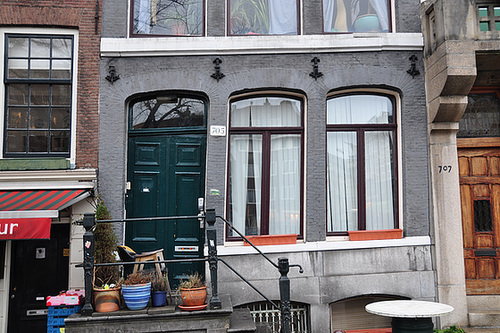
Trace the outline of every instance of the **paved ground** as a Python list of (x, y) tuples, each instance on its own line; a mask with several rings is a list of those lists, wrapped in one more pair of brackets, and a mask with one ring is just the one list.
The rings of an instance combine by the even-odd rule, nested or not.
[(466, 332), (467, 333), (500, 333), (500, 328), (464, 328)]

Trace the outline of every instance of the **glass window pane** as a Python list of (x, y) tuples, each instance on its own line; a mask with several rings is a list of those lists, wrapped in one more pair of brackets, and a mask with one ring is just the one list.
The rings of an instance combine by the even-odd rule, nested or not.
[[(262, 135), (232, 135), (230, 142), (230, 168), (229, 211), (230, 220), (235, 228), (246, 235), (260, 235), (261, 231), (261, 209), (262, 157)], [(228, 236), (238, 236), (231, 231)]]
[(355, 132), (328, 132), (327, 137), (327, 211), (328, 231), (332, 232), (357, 230), (358, 219), (357, 188), (357, 141)]
[(353, 1), (335, 0), (323, 0), (323, 23), (325, 32), (389, 32), (389, 16), (387, 0), (380, 0), (376, 1), (366, 0)]
[(30, 104), (31, 105), (49, 105), (50, 97), (50, 86), (47, 84), (37, 84), (35, 85), (31, 85)]
[(480, 22), (480, 31), (490, 31), (489, 22)]
[(26, 84), (11, 84), (9, 85), (8, 86), (8, 97), (7, 104), (10, 105), (28, 105), (29, 99), (29, 86)]
[(231, 105), (231, 127), (294, 127), (301, 126), (301, 108), (300, 101), (292, 99), (277, 97), (262, 97), (249, 99), (233, 102)]
[(28, 38), (20, 37), (8, 37), (8, 56), (9, 58), (18, 57), (27, 58), (28, 56), (28, 46), (29, 40)]
[(329, 99), (327, 103), (327, 124), (388, 124), (394, 122), (393, 115), (392, 102), (388, 97), (373, 95), (352, 95), (350, 96), (345, 96)]
[(10, 128), (22, 128), (27, 129), (28, 110), (27, 108), (23, 108), (11, 107), (9, 108), (8, 109), (8, 122), (7, 127)]
[(30, 128), (39, 129), (48, 129), (49, 125), (49, 109), (47, 108), (31, 108), (30, 111)]
[(67, 38), (55, 38), (53, 39), (52, 40), (52, 57), (55, 58), (72, 58), (72, 40)]
[(301, 152), (301, 135), (297, 134), (289, 134), (285, 135), (271, 135), (271, 142), (270, 181), (269, 216), (269, 235), (286, 234), (300, 234), (300, 223), (301, 217), (300, 206)]
[(70, 132), (68, 131), (51, 131), (51, 152), (69, 152), (69, 142)]
[(28, 60), (16, 59), (9, 59), (8, 62), (8, 78), (28, 78)]
[(50, 56), (50, 48), (51, 50), (50, 43), (50, 39), (48, 38), (32, 38), (31, 41), (31, 47), (30, 56), (33, 58), (49, 58)]
[(393, 150), (393, 133), (388, 131), (378, 131), (376, 132), (365, 132), (365, 175), (366, 209), (366, 230), (373, 230), (394, 229), (394, 188), (395, 182), (393, 162), (394, 161)]
[(30, 73), (30, 78), (50, 78), (50, 60), (31, 60)]
[(204, 126), (205, 104), (203, 100), (192, 98), (173, 96), (159, 96), (159, 97), (134, 103), (132, 107), (132, 123), (133, 129), (161, 128), (178, 127)]
[(26, 131), (7, 131), (7, 146), (6, 148), (7, 152), (26, 152)]
[(164, 35), (184, 35), (199, 36), (203, 34), (204, 17), (203, 0), (134, 0), (134, 21), (133, 34)]
[(478, 9), (478, 13), (479, 17), (487, 17), (488, 15), (488, 7), (479, 7)]
[(496, 31), (500, 31), (500, 21), (495, 21), (495, 29)]
[(230, 34), (237, 35), (254, 35), (265, 34), (288, 35), (295, 35), (298, 33), (297, 22), (298, 13), (297, 12), (297, 0), (230, 0), (230, 15), (229, 20)]
[(52, 63), (52, 76), (50, 76), (54, 79), (70, 79), (71, 77), (71, 60), (53, 60)]
[(68, 108), (53, 108), (51, 114), (51, 128), (54, 129), (69, 129), (70, 127), (70, 109)]
[(48, 152), (48, 131), (31, 131), (29, 135), (29, 147), (28, 151), (31, 152)]
[(62, 105), (69, 106), (71, 103), (71, 85), (52, 85), (52, 105)]
[(500, 16), (500, 7), (494, 7), (494, 16)]

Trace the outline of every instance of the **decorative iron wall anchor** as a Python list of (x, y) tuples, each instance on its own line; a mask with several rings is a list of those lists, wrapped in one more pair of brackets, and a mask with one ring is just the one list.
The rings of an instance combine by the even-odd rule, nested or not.
[(320, 59), (316, 57), (314, 57), (311, 61), (313, 64), (313, 73), (312, 71), (309, 75), (315, 79), (316, 80), (320, 77), (324, 76), (322, 72), (319, 72), (319, 65)]
[(420, 73), (418, 69), (416, 69), (416, 61), (419, 59), (414, 55), (412, 55), (409, 59), (411, 62), (410, 69), (406, 72), (411, 75), (413, 79), (417, 74), (418, 76)]
[(215, 73), (214, 73), (210, 76), (218, 81), (217, 82), (219, 82), (219, 80), (225, 77), (225, 74), (222, 73), (220, 63), (221, 65), (222, 61), (220, 58), (216, 58), (213, 62), (215, 64), (214, 69), (215, 67)]
[(108, 69), (109, 75), (104, 78), (109, 81), (112, 84), (119, 79), (120, 79), (119, 75), (116, 74), (116, 70), (115, 66), (111, 65), (110, 65)]

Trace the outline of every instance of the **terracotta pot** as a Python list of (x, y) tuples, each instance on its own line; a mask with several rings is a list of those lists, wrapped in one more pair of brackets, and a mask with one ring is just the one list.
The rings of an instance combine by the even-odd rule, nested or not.
[(402, 229), (386, 229), (384, 230), (370, 230), (350, 231), (348, 232), (350, 240), (353, 241), (374, 240), (391, 239), (402, 239)]
[(119, 287), (117, 288), (104, 289), (96, 288), (93, 290), (94, 306), (96, 312), (111, 312), (116, 311), (120, 309), (120, 292), (121, 288)]
[[(256, 246), (265, 245), (270, 245), (291, 244), (295, 244), (297, 240), (297, 234), (285, 234), (281, 235), (267, 235), (251, 236), (247, 236), (249, 241)], [(244, 243), (245, 247), (251, 245), (245, 241)]]
[(188, 289), (180, 288), (181, 298), (183, 302), (183, 305), (188, 306), (198, 306), (203, 305), (206, 303), (207, 293), (206, 286), (204, 287)]

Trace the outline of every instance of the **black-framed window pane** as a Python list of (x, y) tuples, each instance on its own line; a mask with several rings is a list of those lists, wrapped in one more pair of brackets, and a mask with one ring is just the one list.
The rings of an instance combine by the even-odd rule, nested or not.
[(52, 41), (52, 57), (55, 58), (67, 58), (71, 59), (72, 57), (72, 43), (71, 39), (65, 38), (53, 38)]
[(366, 229), (369, 230), (381, 230), (394, 228), (395, 208), (394, 197), (395, 171), (393, 165), (394, 158), (393, 149), (393, 133), (390, 131), (372, 131), (370, 132), (365, 132), (365, 188)]
[(38, 153), (44, 153), (48, 152), (48, 138), (49, 132), (47, 131), (30, 131), (29, 138), (29, 152)]
[(327, 132), (327, 139), (327, 212), (327, 231), (332, 232), (349, 231), (358, 229), (358, 187), (357, 170), (358, 160), (357, 151), (358, 149), (356, 132)]
[(10, 37), (8, 40), (8, 51), (9, 57), (13, 58), (15, 57), (28, 58), (29, 54), (29, 38), (23, 37)]
[(65, 152), (69, 150), (70, 135), (70, 131), (51, 131), (50, 136), (51, 134), (51, 142), (50, 140), (51, 147), (51, 151), (56, 152)]
[(388, 32), (390, 31), (389, 12), (389, 5), (388, 0), (323, 0), (323, 14), (324, 32)]
[(9, 107), (11, 108), (8, 108), (8, 123), (10, 128), (16, 128), (25, 129), (29, 126), (27, 126), (28, 122), (27, 123), (28, 117), (28, 108), (13, 107)]
[(16, 79), (17, 78), (19, 79), (28, 78), (28, 60), (24, 59), (10, 59), (8, 62), (8, 78), (12, 78)]
[(133, 0), (133, 34), (152, 35), (169, 35), (173, 36), (177, 35), (184, 36), (202, 36), (204, 27), (204, 0)]
[(298, 21), (297, 0), (230, 0), (229, 6), (229, 33), (233, 35), (263, 35), (267, 34), (282, 35), (298, 35)]
[(205, 122), (205, 114), (206, 102), (201, 99), (172, 95), (161, 96), (136, 102), (132, 105), (132, 126), (133, 130), (160, 128), (187, 127), (192, 127), (203, 126)]
[(49, 79), (50, 77), (50, 60), (46, 59), (32, 59), (30, 65), (30, 74), (31, 78), (36, 79)]
[(52, 66), (51, 75), (53, 79), (70, 79), (71, 77), (71, 69), (72, 61), (70, 60), (53, 60), (52, 62)]
[(53, 85), (51, 86), (52, 90), (52, 97), (51, 101), (52, 101), (51, 105), (65, 106), (69, 106), (71, 103), (71, 85)]
[(27, 146), (27, 140), (26, 131), (14, 131), (10, 130), (8, 131), (7, 132), (7, 151), (9, 152), (18, 153), (22, 153), (26, 152)]
[(30, 86), (30, 105), (39, 105), (48, 106), (50, 103), (50, 85), (46, 84), (34, 84)]
[(31, 57), (34, 58), (50, 58), (51, 56), (51, 40), (48, 38), (31, 38), (30, 53)]
[(294, 127), (301, 126), (301, 108), (300, 101), (278, 97), (264, 97), (260, 98), (255, 98), (237, 101), (232, 103), (231, 110), (231, 127)]
[(350, 95), (329, 99), (327, 103), (327, 124), (333, 125), (336, 124), (388, 124), (394, 122), (393, 116), (392, 103), (388, 97), (375, 95)]
[(52, 108), (51, 117), (51, 128), (54, 129), (68, 129), (70, 126), (70, 109), (68, 108)]
[(44, 108), (32, 107), (30, 110), (30, 114), (29, 119), (30, 117), (29, 127), (32, 129), (48, 129), (49, 127), (49, 108)]
[(269, 215), (269, 235), (290, 234), (300, 234), (300, 223), (301, 219), (300, 202), (301, 198), (300, 194), (301, 182), (301, 134), (281, 134), (271, 136), (270, 173)]
[(10, 105), (14, 105), (21, 106), (28, 105), (29, 101), (29, 85), (27, 84), (10, 84), (8, 87), (8, 99), (7, 103)]
[[(246, 235), (260, 235), (261, 231), (261, 212), (262, 182), (262, 143), (263, 139), (261, 134), (243, 134), (239, 135), (231, 135), (230, 143), (231, 147), (230, 152), (230, 180), (229, 203), (229, 213), (230, 219), (235, 227)], [(231, 229), (228, 236), (238, 236)]]

